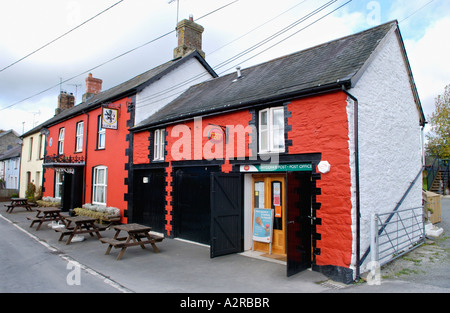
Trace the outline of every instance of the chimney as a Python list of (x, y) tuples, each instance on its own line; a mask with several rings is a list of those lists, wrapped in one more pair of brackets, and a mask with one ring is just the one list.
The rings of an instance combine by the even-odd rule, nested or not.
[(75, 103), (75, 98), (73, 94), (72, 93), (68, 94), (67, 92), (63, 91), (61, 91), (58, 97), (58, 106), (56, 110), (55, 111), (55, 115), (56, 115), (67, 109), (69, 109), (73, 107)]
[(86, 79), (86, 92), (83, 96), (83, 102), (92, 97), (92, 96), (100, 93), (102, 89), (102, 80), (97, 78), (94, 78), (90, 72), (88, 76)]
[(189, 18), (189, 20), (185, 19), (178, 23), (177, 27), (176, 27), (178, 39), (178, 46), (174, 50), (174, 58), (182, 57), (191, 52), (192, 51), (197, 50), (204, 59), (205, 54), (202, 50), (202, 35), (204, 28), (200, 25), (194, 22), (192, 15)]

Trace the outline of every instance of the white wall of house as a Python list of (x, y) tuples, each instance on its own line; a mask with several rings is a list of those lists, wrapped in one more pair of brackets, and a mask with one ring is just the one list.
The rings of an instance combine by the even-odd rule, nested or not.
[[(387, 213), (393, 210), (421, 169), (422, 165), (422, 132), (420, 124), (420, 114), (415, 103), (411, 87), (407, 68), (403, 57), (400, 43), (396, 33), (392, 31), (381, 44), (369, 65), (354, 87), (348, 91), (357, 98), (359, 103), (359, 153), (360, 175), (361, 241), (361, 255), (365, 252), (370, 243), (370, 218), (372, 213)], [(399, 209), (404, 209), (422, 206), (422, 181), (420, 177)], [(353, 105), (350, 100), (348, 107), (348, 112), (350, 124), (350, 143), (353, 186), (355, 181), (354, 160)], [(356, 195), (354, 187), (352, 191), (353, 208), (355, 208)], [(355, 253), (352, 264), (356, 264)], [(353, 231), (356, 240), (356, 227)], [(353, 214), (355, 220), (357, 214)], [(365, 264), (370, 260), (369, 256)]]
[(29, 181), (35, 184), (37, 190), (42, 186), (43, 170), (43, 162), (45, 142), (45, 136), (38, 132), (23, 138), (22, 149), (22, 159), (20, 173), (20, 178), (19, 197), (25, 197)]
[(191, 86), (212, 78), (210, 74), (196, 58), (192, 58), (181, 65), (157, 81), (154, 82), (137, 94), (136, 99), (135, 121), (135, 125), (137, 125), (141, 122), (172, 101)]

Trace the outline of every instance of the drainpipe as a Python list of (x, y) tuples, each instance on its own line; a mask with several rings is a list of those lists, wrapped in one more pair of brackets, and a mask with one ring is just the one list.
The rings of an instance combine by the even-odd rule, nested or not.
[(87, 165), (88, 147), (88, 143), (89, 133), (88, 135), (89, 129), (89, 115), (87, 112), (83, 111), (83, 112), (86, 116), (86, 131), (85, 150), (85, 156), (84, 160), (85, 164), (84, 169), (84, 174), (83, 181), (84, 179), (83, 187), (83, 191), (82, 200), (83, 204), (86, 203), (86, 198), (85, 200), (86, 192), (86, 183)]
[(342, 86), (342, 90), (347, 96), (353, 100), (354, 106), (354, 133), (355, 139), (354, 137), (355, 155), (355, 173), (356, 187), (356, 224), (356, 280), (358, 281), (360, 278), (360, 217), (361, 219), (360, 210), (360, 190), (359, 167), (359, 154), (358, 121), (358, 99), (348, 92), (346, 91), (344, 86)]

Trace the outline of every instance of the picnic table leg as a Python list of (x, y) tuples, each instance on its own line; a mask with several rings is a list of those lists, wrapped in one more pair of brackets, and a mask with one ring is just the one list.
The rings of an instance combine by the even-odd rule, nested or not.
[(131, 237), (132, 239), (132, 235), (129, 234), (127, 237), (127, 238), (124, 245), (123, 246), (116, 259), (116, 260), (120, 260), (125, 252), (125, 251), (127, 247), (128, 242), (129, 244)]
[(120, 260), (125, 252), (126, 248), (124, 245), (121, 249), (121, 250), (118, 255), (116, 259), (116, 260)]
[[(152, 242), (151, 243), (151, 244), (155, 253), (159, 253), (160, 252), (156, 245), (154, 241)], [(153, 240), (150, 235), (151, 234), (148, 234), (146, 235), (149, 240)]]
[[(44, 216), (40, 217), (41, 219), (40, 218), (39, 223), (36, 229), (36, 231), (38, 231), (43, 223), (45, 219), (45, 217), (48, 215), (44, 214)], [(34, 222), (35, 221), (33, 221), (32, 226)]]
[(71, 241), (79, 228), (81, 227), (77, 224), (71, 233), (66, 243), (66, 245), (68, 245), (72, 242)]

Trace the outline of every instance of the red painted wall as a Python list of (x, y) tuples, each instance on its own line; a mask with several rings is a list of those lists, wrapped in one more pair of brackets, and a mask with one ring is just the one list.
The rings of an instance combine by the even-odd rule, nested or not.
[(133, 164), (148, 164), (149, 162), (149, 149), (150, 141), (149, 143), (150, 132), (148, 131), (145, 131), (137, 133), (134, 134), (133, 143)]
[[(331, 172), (321, 175), (321, 179), (317, 181), (317, 188), (321, 188), (321, 195), (316, 196), (316, 201), (322, 204), (321, 209), (317, 211), (317, 217), (322, 219), (322, 225), (317, 225), (317, 232), (321, 234), (321, 240), (317, 241), (317, 248), (321, 248), (321, 254), (316, 257), (317, 265), (334, 265), (344, 267), (350, 267), (352, 251), (351, 184), (348, 127), (348, 120), (346, 108), (346, 95), (342, 92), (323, 95), (296, 100), (287, 105), (287, 111), (292, 112), (287, 124), (292, 126), (292, 130), (288, 132), (288, 140), (292, 140), (292, 145), (288, 147), (289, 154), (321, 153), (323, 160), (327, 160), (331, 165)], [(202, 119), (201, 125), (192, 121), (182, 124), (167, 127), (166, 162), (170, 163), (166, 170), (166, 230), (169, 237), (172, 230), (172, 191), (172, 161), (179, 160), (181, 156), (188, 160), (200, 160), (208, 157), (204, 152), (217, 152), (206, 145), (211, 145), (207, 136), (202, 136), (202, 141), (195, 141), (194, 136), (196, 132), (204, 134), (206, 128), (212, 125), (239, 125), (248, 126), (253, 116), (246, 110)], [(148, 132), (144, 132), (135, 137), (135, 148), (140, 156), (136, 156), (136, 160), (144, 162), (144, 155), (148, 155)], [(245, 148), (241, 151), (235, 148), (233, 156), (251, 156), (247, 146), (252, 138), (245, 134)], [(222, 167), (223, 172), (231, 172), (231, 166), (227, 159)], [(226, 156), (226, 145), (217, 151)], [(181, 140), (185, 134), (185, 141)], [(146, 144), (145, 148), (140, 146)]]
[[(172, 166), (171, 162), (177, 160), (187, 160), (218, 159), (221, 157), (226, 157), (228, 152), (228, 156), (240, 157), (241, 156), (251, 156), (251, 151), (247, 148), (251, 139), (248, 134), (244, 132), (240, 132), (243, 139), (240, 143), (236, 131), (233, 141), (230, 135), (228, 144), (224, 141), (225, 137), (219, 138), (213, 144), (208, 138), (208, 134), (212, 135), (211, 131), (218, 130), (217, 126), (222, 126), (235, 127), (240, 125), (244, 126), (239, 130), (245, 130), (244, 127), (248, 125), (253, 116), (247, 111), (242, 111), (219, 116), (204, 118), (199, 120), (171, 126), (166, 128), (167, 135), (166, 138), (167, 145), (165, 147), (167, 153), (165, 159), (170, 164), (166, 169), (166, 224), (165, 228), (169, 237), (172, 231), (172, 214), (173, 206), (170, 204), (173, 199), (171, 181), (172, 183)], [(227, 160), (222, 167), (222, 172), (227, 172), (231, 171), (231, 166)]]
[[(98, 117), (101, 113), (101, 107), (88, 112), (89, 118), (89, 122), (86, 114), (82, 114), (60, 123), (49, 128), (49, 135), (47, 139), (47, 155), (57, 154), (59, 128), (65, 127), (65, 134), (64, 155), (79, 155), (85, 157), (86, 169), (84, 180), (85, 186), (84, 203), (92, 203), (92, 181), (93, 167), (102, 165), (108, 167), (107, 188), (107, 206), (119, 208), (123, 217), (123, 213), (127, 208), (127, 203), (124, 199), (124, 195), (129, 191), (124, 179), (128, 177), (128, 173), (125, 169), (125, 164), (129, 162), (126, 153), (129, 144), (126, 138), (128, 131), (126, 123), (130, 118), (130, 114), (127, 111), (127, 102), (131, 101), (128, 97), (112, 103), (116, 107), (120, 106), (120, 114), (118, 122), (118, 130), (106, 129), (105, 144), (105, 149), (97, 149), (97, 137)], [(75, 147), (76, 123), (82, 120), (84, 121), (84, 133), (83, 137), (84, 143), (82, 153), (74, 153)], [(45, 189), (44, 196), (49, 196), (54, 197), (54, 170), (47, 169), (45, 175)], [(126, 218), (122, 218), (122, 222), (126, 222)], [(50, 142), (51, 138), (53, 142), (50, 147)], [(86, 150), (86, 137), (88, 141)]]
[(328, 161), (331, 165), (331, 172), (321, 175), (321, 179), (317, 181), (317, 188), (321, 188), (321, 195), (316, 196), (317, 202), (322, 204), (321, 209), (317, 211), (317, 217), (322, 218), (322, 225), (317, 225), (317, 232), (321, 234), (321, 239), (317, 243), (317, 248), (321, 248), (321, 254), (316, 257), (317, 265), (333, 265), (345, 267), (349, 267), (351, 263), (352, 248), (351, 187), (351, 180), (348, 138), (349, 131), (346, 107), (346, 96), (343, 91), (318, 97), (313, 97), (292, 101), (288, 106), (288, 111), (292, 111), (292, 115), (288, 120), (288, 124), (292, 126), (292, 131), (288, 133), (288, 139), (292, 139), (292, 145), (289, 149), (289, 153), (322, 153), (322, 160)]

